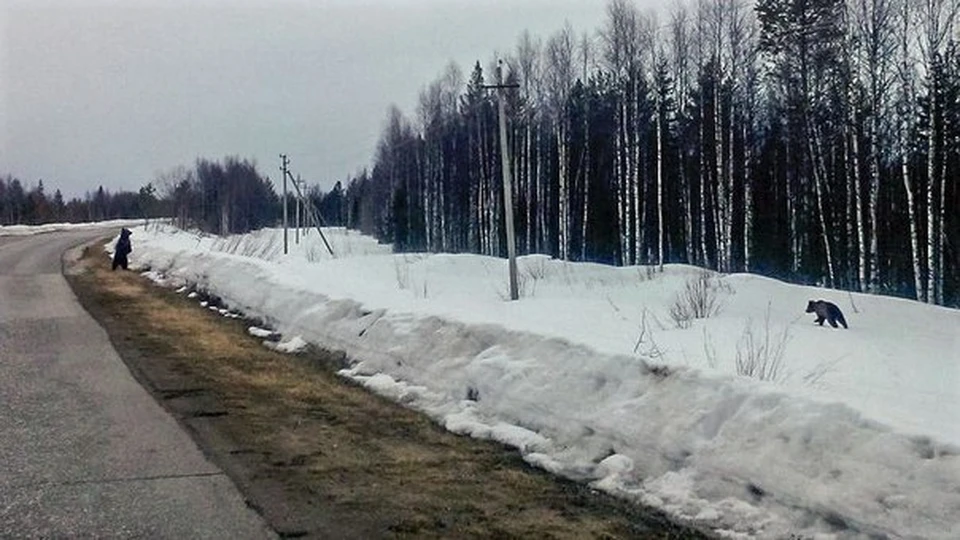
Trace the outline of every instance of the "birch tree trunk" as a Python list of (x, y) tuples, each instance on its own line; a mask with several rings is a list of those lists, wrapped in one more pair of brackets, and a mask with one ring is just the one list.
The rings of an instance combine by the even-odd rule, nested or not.
[(635, 182), (636, 174), (634, 155), (634, 147), (636, 143), (633, 138), (632, 119), (632, 98), (624, 102), (624, 147), (624, 218), (625, 252), (624, 250), (625, 265), (633, 265), (635, 261), (634, 256), (634, 245), (635, 233), (634, 210), (636, 199), (636, 186)]
[(791, 161), (791, 149), (788, 138), (785, 142), (785, 156), (786, 170), (785, 175), (788, 230), (788, 242), (790, 254), (790, 262), (791, 272), (795, 273), (799, 270), (800, 262), (800, 247), (798, 227), (797, 211), (798, 203), (797, 197), (796, 176)]
[(900, 172), (907, 200), (911, 245), (911, 258), (916, 300), (921, 301), (926, 300), (922, 276), (921, 257), (919, 245), (919, 236), (917, 224), (916, 206), (909, 168), (909, 149), (907, 143), (905, 122), (901, 118), (898, 140), (900, 155)]
[(641, 155), (640, 140), (639, 109), (640, 94), (639, 89), (639, 76), (636, 72), (631, 75), (633, 89), (631, 103), (631, 116), (629, 125), (631, 133), (630, 152), (631, 159), (630, 168), (630, 180), (629, 184), (630, 190), (628, 212), (632, 224), (631, 229), (632, 250), (631, 255), (631, 264), (637, 264), (642, 250), (640, 241), (642, 230), (640, 200), (640, 190), (641, 168), (640, 159)]
[(535, 229), (533, 220), (534, 216), (533, 212), (534, 204), (531, 174), (532, 118), (528, 117), (524, 132), (524, 168), (526, 200), (526, 221), (525, 242), (528, 253), (536, 252), (537, 248), (534, 243), (534, 238), (533, 234)]
[(717, 262), (717, 269), (722, 272), (728, 271), (726, 256), (726, 229), (728, 220), (726, 216), (727, 204), (726, 178), (724, 174), (724, 162), (723, 131), (720, 119), (720, 82), (721, 70), (718, 57), (718, 63), (715, 74), (713, 97), (714, 102), (713, 113), (715, 174), (716, 200), (715, 211), (716, 217), (714, 225), (716, 245)]
[(706, 116), (704, 111), (705, 107), (705, 99), (701, 91), (701, 98), (699, 130), (699, 180), (698, 184), (699, 192), (699, 220), (700, 252), (701, 254), (700, 261), (703, 267), (710, 267), (710, 261), (707, 243), (707, 224), (708, 208), (706, 198), (706, 185), (709, 180), (709, 172), (707, 168), (705, 149), (706, 144), (705, 127)]
[(629, 264), (629, 258), (626, 232), (628, 227), (625, 196), (626, 188), (626, 171), (624, 155), (625, 137), (625, 127), (624, 100), (623, 96), (617, 96), (621, 103), (616, 109), (617, 113), (616, 124), (617, 125), (615, 166), (614, 170), (617, 198), (618, 232), (620, 255), (620, 264), (625, 266)]
[(938, 176), (936, 172), (936, 136), (938, 128), (937, 92), (936, 81), (930, 86), (929, 109), (930, 122), (927, 138), (927, 158), (926, 162), (927, 182), (926, 196), (927, 216), (927, 302), (936, 304), (939, 294), (937, 287), (938, 252), (939, 242), (937, 212), (937, 185)]
[(871, 133), (870, 140), (871, 152), (870, 161), (870, 184), (869, 201), (870, 223), (869, 262), (869, 286), (870, 290), (876, 292), (879, 288), (879, 221), (878, 216), (879, 194), (879, 170), (875, 156), (875, 135)]
[(581, 234), (580, 257), (580, 261), (586, 261), (586, 256), (588, 225), (590, 197), (590, 169), (591, 165), (590, 154), (591, 150), (590, 139), (590, 123), (589, 119), (590, 115), (589, 96), (586, 99), (583, 122), (584, 139), (583, 158), (584, 165), (583, 172), (581, 222)]
[(864, 212), (862, 188), (859, 141), (859, 135), (854, 119), (850, 119), (853, 126), (851, 138), (853, 166), (852, 179), (856, 202), (857, 254), (857, 265), (859, 288), (862, 292), (867, 290), (869, 282), (867, 274), (868, 270), (866, 237), (864, 219)]
[(926, 193), (927, 215), (927, 301), (931, 303), (943, 303), (943, 233), (945, 194), (945, 164), (938, 169), (938, 161), (946, 160), (946, 153), (938, 151), (938, 141), (942, 138), (945, 120), (942, 116), (943, 86), (943, 49), (955, 38), (957, 17), (960, 12), (960, 0), (924, 0), (918, 3), (920, 10), (920, 46), (926, 70), (929, 109), (928, 114), (930, 123), (927, 132), (927, 186)]
[[(688, 77), (688, 64), (690, 53), (688, 18), (688, 12), (682, 4), (675, 8), (671, 16), (671, 60), (674, 74), (678, 121), (678, 126), (682, 130), (687, 121)], [(687, 263), (694, 264), (696, 260), (696, 241), (693, 224), (694, 212), (692, 201), (694, 195), (692, 182), (688, 174), (685, 148), (687, 143), (682, 140), (678, 141), (676, 154), (683, 214), (684, 249)]]
[(557, 144), (558, 188), (558, 214), (557, 218), (558, 234), (558, 251), (560, 260), (569, 260), (568, 250), (569, 244), (569, 207), (568, 190), (569, 192), (566, 149), (566, 137), (562, 118), (558, 118), (555, 133)]
[(811, 167), (815, 189), (816, 199), (825, 253), (828, 276), (828, 287), (834, 287), (836, 282), (828, 222), (823, 203), (823, 187), (825, 168), (822, 164), (822, 148), (820, 140), (819, 130), (808, 128), (808, 147), (811, 158)]
[(752, 173), (753, 159), (752, 146), (748, 140), (749, 135), (748, 130), (749, 122), (745, 122), (742, 129), (742, 133), (744, 148), (744, 206), (743, 229), (743, 265), (745, 273), (751, 271), (753, 237), (753, 205)]
[(662, 105), (660, 97), (661, 93), (658, 89), (656, 104), (656, 170), (657, 202), (658, 236), (657, 261), (658, 267), (661, 272), (663, 271), (664, 257), (664, 224), (663, 201), (663, 176), (662, 155), (663, 151), (662, 146)]

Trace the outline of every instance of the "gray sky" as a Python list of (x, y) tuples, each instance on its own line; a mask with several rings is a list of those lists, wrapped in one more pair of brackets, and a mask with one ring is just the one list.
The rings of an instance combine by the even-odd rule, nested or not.
[(477, 59), (487, 66), (496, 51), (511, 51), (524, 28), (543, 39), (569, 21), (577, 32), (595, 32), (604, 22), (606, 0), (318, 0), (314, 1), (60, 0), (0, 0), (0, 174), (13, 174), (32, 187), (41, 178), (49, 192), (59, 187), (68, 198), (103, 186), (110, 190), (135, 190), (176, 165), (191, 165), (198, 156), (219, 159), (229, 154), (255, 159), (261, 172), (278, 179), (279, 152), (290, 155), (292, 171), (326, 188), (369, 164), (389, 105), (395, 103), (413, 119), (419, 90), (436, 77), (451, 59), (467, 74)]

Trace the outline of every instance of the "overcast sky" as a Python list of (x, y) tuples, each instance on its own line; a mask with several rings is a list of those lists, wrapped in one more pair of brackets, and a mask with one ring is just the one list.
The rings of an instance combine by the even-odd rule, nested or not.
[[(229, 154), (256, 160), (261, 173), (278, 179), (279, 152), (290, 155), (292, 171), (326, 189), (369, 164), (389, 105), (393, 103), (413, 119), (419, 90), (435, 78), (452, 59), (467, 74), (477, 59), (487, 66), (496, 51), (511, 51), (524, 28), (543, 39), (569, 21), (576, 31), (594, 34), (604, 22), (606, 0), (318, 0), (314, 1), (0, 0), (0, 175), (12, 174), (32, 186), (42, 178), (49, 193), (59, 187), (68, 198), (97, 188), (135, 190), (176, 165), (192, 165), (197, 156), (219, 159)], [(638, 0), (638, 6), (654, 5), (656, 0)]]

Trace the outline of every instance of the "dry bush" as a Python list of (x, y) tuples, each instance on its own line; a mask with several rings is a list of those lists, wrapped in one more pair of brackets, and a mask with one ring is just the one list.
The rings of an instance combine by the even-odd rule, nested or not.
[(789, 328), (785, 327), (778, 333), (772, 333), (770, 326), (770, 308), (768, 304), (762, 328), (755, 330), (752, 321), (748, 322), (737, 345), (736, 358), (736, 371), (738, 375), (746, 376), (765, 381), (780, 381), (783, 377), (784, 357), (787, 344), (790, 339)]
[(533, 281), (543, 280), (547, 278), (549, 274), (549, 269), (548, 265), (549, 259), (542, 257), (523, 260), (522, 268), (520, 270), (524, 275)]
[[(536, 293), (537, 280), (530, 278), (528, 274), (522, 272), (518, 272), (517, 279), (517, 286), (518, 298), (534, 297)], [(499, 298), (504, 301), (511, 301), (510, 286), (509, 276), (506, 276), (504, 280), (496, 288), (496, 293)], [(528, 286), (532, 281), (532, 286)]]
[(673, 303), (670, 307), (670, 315), (677, 327), (682, 329), (689, 328), (692, 324), (693, 319), (704, 319), (718, 314), (722, 308), (722, 302), (721, 293), (732, 294), (732, 289), (718, 278), (712, 276), (710, 272), (703, 271), (693, 278), (687, 280), (683, 291), (677, 294)]

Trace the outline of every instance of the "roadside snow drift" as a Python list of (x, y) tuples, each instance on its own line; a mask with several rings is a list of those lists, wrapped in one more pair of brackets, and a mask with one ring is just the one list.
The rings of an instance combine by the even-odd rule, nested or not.
[[(345, 229), (324, 229), (337, 257), (331, 258), (313, 230), (283, 256), (282, 231), (269, 230), (223, 239), (154, 225), (134, 229), (132, 263), (149, 269), (169, 286), (192, 286), (222, 298), (229, 308), (266, 321), (293, 350), (307, 342), (346, 352), (354, 364), (342, 374), (394, 399), (427, 412), (452, 431), (501, 441), (519, 448), (528, 461), (555, 473), (592, 483), (597, 488), (659, 507), (675, 516), (729, 536), (770, 538), (797, 535), (845, 538), (861, 537), (960, 538), (960, 312), (902, 300), (791, 285), (753, 275), (714, 275), (689, 266), (668, 265), (662, 273), (643, 267), (618, 268), (561, 262), (542, 256), (521, 257), (521, 300), (507, 302), (506, 260), (472, 255), (391, 254), (389, 247)], [(824, 298), (842, 307), (850, 330), (817, 326), (804, 310), (809, 300)], [(683, 304), (692, 289), (710, 301), (709, 318), (691, 318)]]
[(29, 225), (0, 225), (0, 236), (19, 236), (39, 234), (56, 231), (66, 230), (89, 229), (95, 229), (115, 227), (133, 227), (144, 223), (144, 219), (119, 219), (107, 221), (87, 223), (53, 223), (33, 226)]

